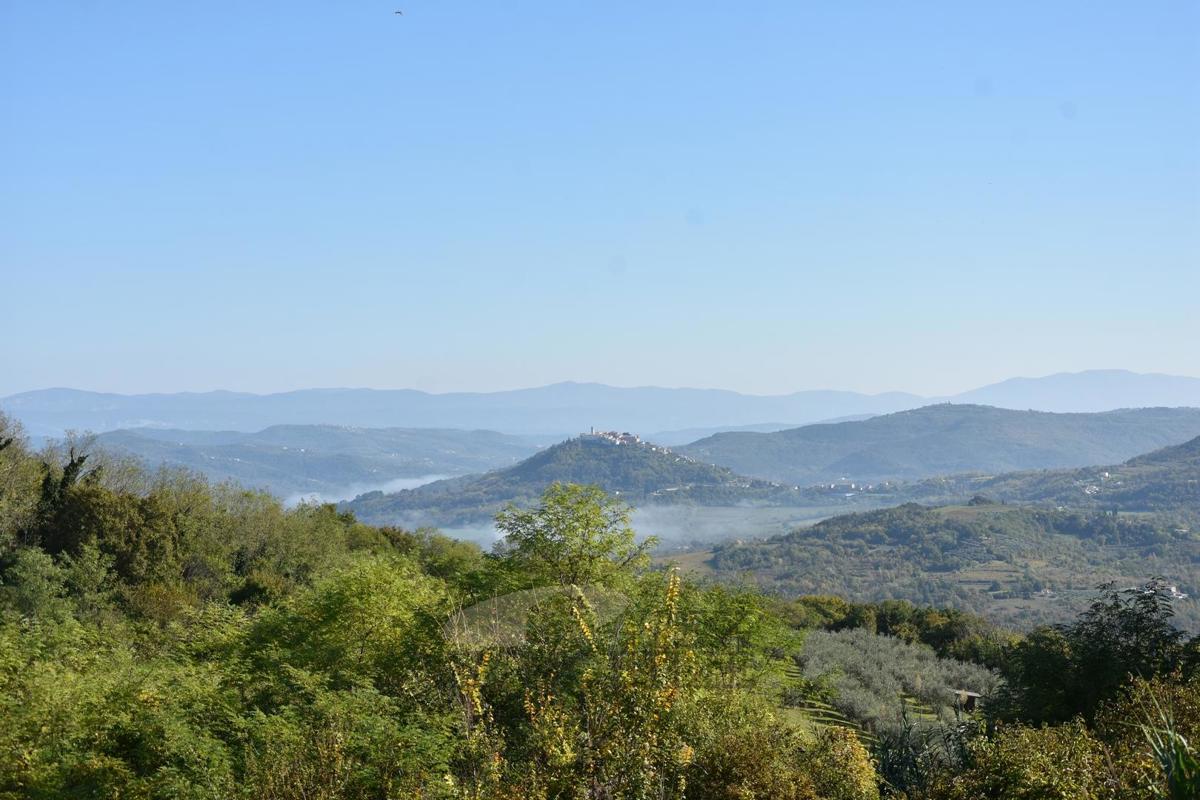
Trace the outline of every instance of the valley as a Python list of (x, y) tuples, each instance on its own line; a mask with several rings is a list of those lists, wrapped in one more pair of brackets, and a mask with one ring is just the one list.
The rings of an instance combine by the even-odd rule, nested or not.
[(1200, 3), (802, 3), (94, 2), (0, 3), (0, 800), (1200, 800)]

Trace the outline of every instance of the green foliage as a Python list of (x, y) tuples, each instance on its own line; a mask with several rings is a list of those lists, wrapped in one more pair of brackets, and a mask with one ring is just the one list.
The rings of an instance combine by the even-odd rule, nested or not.
[(1167, 786), (1167, 796), (1172, 800), (1191, 800), (1200, 796), (1200, 758), (1187, 740), (1177, 729), (1172, 715), (1160, 709), (1158, 719), (1142, 726), (1142, 730), (1161, 769)]
[(481, 475), (447, 479), (406, 491), (389, 494), (376, 491), (359, 496), (345, 505), (362, 519), (383, 524), (414, 514), (441, 524), (469, 523), (489, 519), (509, 504), (528, 505), (537, 502), (546, 488), (556, 482), (598, 486), (624, 501), (636, 503), (730, 505), (747, 502), (794, 504), (803, 496), (793, 488), (737, 475), (731, 471), (648, 443), (615, 444), (599, 437), (581, 436), (549, 447), (513, 466)]
[[(851, 734), (801, 731), (776, 714), (780, 674), (793, 638), (765, 598), (749, 590), (701, 589), (673, 575), (645, 571), (645, 545), (637, 545), (624, 509), (594, 488), (555, 486), (533, 510), (512, 509), (504, 519), (510, 538), (493, 556), (428, 531), (371, 528), (327, 505), (284, 510), (270, 498), (167, 473), (152, 477), (83, 469), (84, 453), (41, 459), (25, 451), (13, 465), (34, 478), (13, 484), (27, 496), (4, 500), (30, 512), (7, 517), (0, 576), (0, 797), (265, 798), (537, 798), (747, 797), (790, 786), (804, 800), (875, 797), (874, 773), (866, 753)], [(457, 609), (471, 603), (513, 606), (511, 629), (505, 637), (456, 636)], [(731, 745), (764, 733), (782, 748), (773, 755)], [(507, 586), (540, 586), (529, 603), (491, 595)], [(585, 595), (575, 584), (609, 587)]]
[[(247, 636), (251, 657), (265, 669), (276, 671), (283, 665), (321, 674), (329, 687), (340, 688), (370, 686), (396, 696), (414, 696), (430, 689), (427, 680), (416, 679), (424, 665), (421, 659), (436, 658), (441, 634), (436, 622), (450, 610), (444, 583), (420, 572), (412, 563), (400, 558), (365, 557), (354, 561), (317, 581), (311, 588), (259, 613)], [(411, 686), (403, 682), (417, 680)]]
[(15, 546), (17, 534), (32, 525), (39, 494), (38, 487), (43, 477), (40, 465), (29, 453), (22, 429), (17, 423), (0, 413), (0, 441), (4, 446), (0, 448), (0, 550)]
[(879, 736), (874, 749), (876, 756), (879, 779), (889, 794), (905, 797), (925, 797), (944, 775), (961, 770), (970, 760), (969, 748), (982, 734), (980, 723), (972, 719), (958, 719), (954, 724), (934, 725), (924, 724), (909, 714), (906, 707), (899, 726), (886, 730)]
[(903, 600), (889, 600), (878, 603), (851, 603), (838, 597), (822, 596), (803, 596), (785, 606), (781, 611), (795, 627), (821, 629), (833, 631), (862, 628), (910, 643), (920, 642), (931, 647), (938, 655), (995, 668), (1000, 662), (1004, 645), (1015, 640), (1015, 634), (995, 626), (978, 616), (950, 608), (937, 608), (915, 605)]
[[(508, 540), (491, 555), (429, 531), (372, 528), (329, 505), (286, 510), (269, 497), (170, 473), (148, 476), (94, 464), (85, 451), (34, 455), (6, 434), (0, 457), (0, 717), (0, 799), (69, 797), (192, 798), (514, 800), (518, 798), (875, 800), (881, 784), (926, 797), (1091, 797), (1127, 800), (1184, 791), (1200, 714), (1198, 684), (1167, 666), (1193, 663), (1194, 643), (1183, 642), (1158, 594), (1103, 595), (1073, 627), (1042, 630), (1016, 645), (972, 615), (893, 602), (855, 603), (825, 596), (787, 602), (746, 587), (699, 586), (672, 572), (650, 571), (623, 507), (594, 487), (553, 486), (532, 509), (510, 509), (499, 518)], [(990, 664), (998, 649), (1009, 672), (1014, 711), (1042, 703), (1059, 715), (1084, 712), (1082, 720), (1041, 729), (1005, 724), (990, 736), (952, 716), (947, 688), (994, 692)], [(1157, 739), (1128, 724), (1151, 699), (1171, 711), (1170, 724)], [(1158, 677), (1130, 684), (1126, 675), (1148, 671)], [(1080, 694), (1089, 675), (1099, 690)]]
[(21, 548), (13, 553), (9, 564), (0, 579), (0, 607), (6, 607), (25, 618), (56, 621), (66, 618), (70, 613), (71, 605), (66, 595), (66, 576), (64, 571), (49, 554), (37, 548)]
[(1137, 679), (1126, 685), (1118, 697), (1101, 705), (1092, 726), (1079, 719), (1058, 725), (1035, 728), (1022, 725), (1000, 725), (991, 737), (977, 737), (966, 744), (966, 759), (956, 769), (936, 773), (928, 797), (932, 800), (956, 800), (980, 797), (1053, 798), (1093, 798), (1097, 800), (1173, 800), (1196, 797), (1195, 756), (1188, 743), (1200, 733), (1200, 683), (1169, 674), (1149, 680)]
[(950, 659), (939, 658), (929, 646), (908, 643), (859, 628), (830, 633), (821, 631), (809, 632), (797, 657), (803, 678), (829, 686), (831, 692), (830, 703), (848, 718), (877, 734), (896, 732), (904, 724), (903, 714), (919, 715), (922, 724), (954, 724), (956, 703), (954, 691), (962, 689), (990, 696), (998, 686), (998, 678), (986, 668)]
[(536, 584), (555, 584), (563, 586), (580, 586), (592, 584), (608, 584), (648, 564), (647, 552), (655, 543), (652, 537), (638, 545), (629, 522), (629, 508), (612, 499), (600, 487), (555, 483), (545, 490), (538, 508), (524, 511), (512, 505), (497, 516), (496, 525), (505, 535), (505, 557)]
[(1120, 590), (1108, 584), (1074, 624), (1038, 629), (1008, 650), (1001, 669), (1007, 683), (994, 708), (999, 717), (1036, 723), (1066, 721), (1079, 714), (1091, 721), (1102, 702), (1114, 697), (1131, 677), (1149, 678), (1169, 672), (1184, 660), (1183, 634), (1171, 625), (1171, 598), (1158, 582), (1139, 587)]
[(694, 796), (724, 800), (814, 800), (821, 797), (830, 800), (874, 800), (880, 796), (870, 757), (856, 736), (846, 728), (830, 727), (810, 734), (778, 723), (766, 726), (738, 728), (713, 742), (714, 748), (698, 754), (693, 786), (697, 791)]
[(483, 567), (480, 549), (477, 545), (441, 535), (433, 529), (421, 529), (413, 531), (390, 527), (379, 530), (394, 551), (412, 558), (427, 573), (447, 581), (457, 583), (481, 577), (477, 574)]
[[(1154, 574), (1166, 575), (1187, 594), (1200, 587), (1200, 538), (1174, 517), (1154, 515), (1123, 515), (998, 505), (953, 506), (932, 508), (910, 503), (894, 508), (838, 516), (769, 540), (717, 545), (708, 564), (722, 579), (751, 574), (760, 585), (788, 595), (831, 594), (853, 598), (860, 603), (905, 600), (922, 605), (956, 608), (982, 615), (993, 622), (1028, 627), (1041, 623), (1065, 621), (1071, 613), (1071, 600), (1084, 601), (1095, 585), (1121, 575), (1126, 585), (1141, 583)], [(1184, 626), (1200, 631), (1200, 609), (1189, 603)]]
[(1110, 756), (1130, 797), (1139, 792), (1144, 796), (1176, 800), (1200, 796), (1200, 772), (1193, 743), (1200, 735), (1200, 683), (1197, 679), (1185, 680), (1177, 672), (1147, 680), (1137, 679), (1127, 686), (1118, 698), (1104, 705), (1098, 715), (1096, 730), (1109, 749)]
[(727, 688), (735, 688), (745, 681), (761, 681), (779, 674), (786, 665), (780, 655), (799, 646), (799, 639), (772, 610), (765, 597), (756, 591), (745, 587), (731, 588), (717, 585), (692, 598), (696, 606), (691, 610), (697, 620), (697, 642), (699, 650), (708, 656), (708, 665)]
[(1075, 722), (1056, 727), (1036, 729), (1022, 727), (1001, 731), (995, 738), (977, 740), (970, 747), (971, 766), (960, 774), (945, 779), (931, 794), (940, 800), (976, 800), (980, 798), (1003, 798), (1014, 800), (1096, 800), (1110, 796), (1106, 784), (1107, 771), (1102, 746), (1081, 722)]
[[(904, 495), (926, 502), (944, 502), (948, 498), (963, 498), (979, 493), (1004, 501), (1109, 511), (1152, 512), (1183, 512), (1194, 515), (1200, 495), (1200, 436), (1180, 444), (1170, 446), (1109, 466), (1010, 473), (991, 477), (961, 475), (921, 482), (904, 488)], [(1106, 463), (1103, 459), (1084, 463)]]

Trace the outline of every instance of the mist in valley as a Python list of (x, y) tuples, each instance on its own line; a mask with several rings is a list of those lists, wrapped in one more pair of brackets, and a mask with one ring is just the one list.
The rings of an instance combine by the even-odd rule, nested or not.
[(398, 478), (375, 484), (356, 484), (323, 492), (294, 493), (283, 498), (285, 507), (292, 508), (303, 503), (314, 504), (337, 503), (348, 501), (360, 495), (376, 491), (392, 493), (411, 489), (453, 476), (441, 474), (432, 474), (409, 478)]
[[(763, 539), (784, 534), (798, 527), (814, 524), (839, 512), (833, 508), (786, 508), (739, 506), (719, 507), (684, 506), (660, 506), (635, 507), (631, 516), (631, 524), (640, 541), (652, 536), (658, 539), (657, 552), (668, 553), (707, 547), (731, 540)], [(397, 517), (392, 524), (411, 529), (434, 527), (447, 536), (476, 543), (487, 551), (504, 537), (492, 521), (481, 521), (475, 524), (439, 526), (425, 513), (412, 512)]]
[(641, 538), (654, 535), (659, 541), (658, 550), (662, 552), (672, 552), (702, 547), (733, 540), (763, 539), (787, 533), (797, 527), (813, 524), (838, 513), (835, 509), (819, 508), (786, 508), (743, 506), (649, 506), (635, 509), (632, 516), (632, 526)]

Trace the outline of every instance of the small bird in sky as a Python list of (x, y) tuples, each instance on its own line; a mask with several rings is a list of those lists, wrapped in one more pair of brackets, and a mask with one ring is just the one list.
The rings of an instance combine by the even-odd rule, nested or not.
[(403, 11), (399, 10), (395, 10), (397, 11), (393, 12), (397, 15), (403, 15)]

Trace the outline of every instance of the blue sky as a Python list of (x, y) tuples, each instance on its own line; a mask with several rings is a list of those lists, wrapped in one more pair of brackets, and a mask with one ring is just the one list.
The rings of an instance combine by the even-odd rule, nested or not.
[(816, 387), (949, 393), (1005, 377), (1109, 366), (1200, 376), (1200, 3), (629, 2), (216, 2), (0, 0), (0, 395), (58, 384), (109, 391), (276, 390), (318, 385), (494, 390), (563, 380), (722, 387), (767, 394)]

